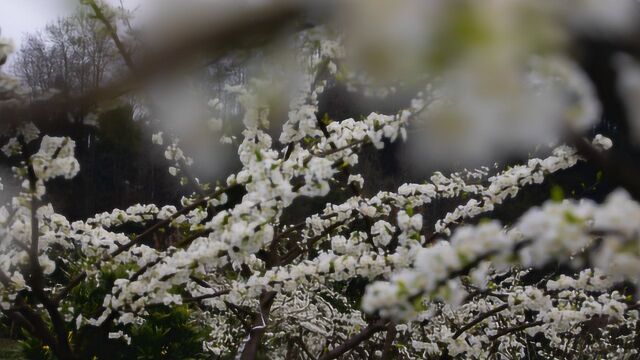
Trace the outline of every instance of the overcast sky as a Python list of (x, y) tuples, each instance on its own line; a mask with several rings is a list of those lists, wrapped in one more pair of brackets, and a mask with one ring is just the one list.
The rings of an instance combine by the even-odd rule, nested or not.
[[(18, 48), (25, 33), (32, 32), (42, 29), (46, 24), (61, 16), (69, 14), (79, 4), (79, 0), (0, 0), (0, 28), (2, 37), (7, 37), (13, 39)], [(123, 0), (124, 6), (131, 8), (146, 0)], [(106, 0), (113, 5), (118, 5), (121, 0)]]

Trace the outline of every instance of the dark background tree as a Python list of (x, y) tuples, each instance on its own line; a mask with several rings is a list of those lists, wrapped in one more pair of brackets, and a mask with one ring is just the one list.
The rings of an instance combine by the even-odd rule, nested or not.
[(44, 30), (27, 35), (15, 59), (14, 66), (16, 73), (31, 90), (33, 95), (37, 96), (54, 89), (71, 95), (80, 94), (104, 84), (112, 77), (120, 64), (118, 53), (113, 43), (98, 21), (88, 13), (84, 7), (80, 7), (73, 15), (59, 19), (47, 25)]

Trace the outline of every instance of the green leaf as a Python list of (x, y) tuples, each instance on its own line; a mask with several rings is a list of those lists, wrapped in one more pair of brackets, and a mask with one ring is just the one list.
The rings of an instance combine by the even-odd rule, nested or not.
[(563, 189), (558, 185), (553, 185), (550, 192), (550, 197), (552, 201), (557, 202), (561, 202), (565, 197)]

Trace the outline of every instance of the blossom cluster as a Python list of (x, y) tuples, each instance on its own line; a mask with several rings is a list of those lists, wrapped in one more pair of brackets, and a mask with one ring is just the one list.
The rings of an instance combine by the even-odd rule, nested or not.
[[(475, 271), (488, 271), (478, 264), (487, 260), (494, 270), (500, 271), (514, 264), (529, 268), (541, 268), (552, 262), (563, 263), (578, 269), (587, 259), (594, 267), (595, 271), (614, 282), (629, 281), (636, 284), (640, 280), (637, 276), (636, 235), (640, 229), (635, 224), (640, 215), (640, 207), (624, 190), (618, 190), (610, 195), (601, 206), (587, 200), (578, 201), (548, 202), (541, 207), (529, 209), (511, 228), (503, 228), (496, 220), (486, 224), (462, 226), (454, 231), (449, 241), (440, 241), (428, 247), (421, 249), (410, 269), (400, 271), (390, 277), (389, 282), (376, 282), (369, 287), (363, 301), (363, 308), (368, 312), (379, 311), (382, 316), (407, 319), (417, 316), (416, 307), (420, 302), (414, 301), (430, 294), (439, 294), (440, 288), (448, 286), (448, 281), (467, 274), (473, 276)], [(560, 277), (557, 282), (552, 282), (550, 287), (560, 288), (567, 277)], [(447, 292), (448, 300), (461, 298), (454, 292)], [(596, 238), (602, 239), (596, 244)]]
[[(197, 190), (183, 196), (179, 204), (137, 204), (72, 221), (57, 213), (47, 197), (47, 186), (53, 178), (73, 179), (80, 169), (73, 138), (44, 135), (32, 124), (18, 126), (1, 148), (12, 165), (18, 190), (0, 210), (0, 307), (6, 315), (32, 308), (22, 298), (41, 302), (53, 325), (79, 332), (97, 327), (108, 328), (108, 339), (131, 342), (130, 326), (145, 323), (154, 308), (193, 307), (193, 318), (211, 330), (202, 348), (218, 357), (240, 356), (259, 333), (271, 358), (285, 358), (294, 345), (311, 358), (336, 353), (351, 340), (366, 337), (374, 344), (396, 341), (395, 352), (405, 358), (451, 357), (489, 358), (497, 353), (506, 358), (524, 358), (532, 345), (543, 359), (577, 349), (619, 356), (620, 349), (634, 349), (638, 320), (638, 287), (640, 280), (640, 204), (622, 188), (613, 192), (600, 204), (588, 199), (553, 200), (529, 209), (512, 223), (480, 219), (534, 185), (587, 159), (570, 145), (541, 146), (570, 134), (598, 155), (614, 146), (609, 138), (597, 134), (591, 142), (582, 137), (599, 117), (600, 106), (588, 77), (570, 60), (554, 55), (541, 59), (530, 54), (532, 43), (514, 44), (524, 36), (520, 22), (490, 22), (485, 9), (466, 0), (459, 5), (487, 32), (489, 44), (501, 50), (496, 59), (475, 55), (468, 60), (444, 61), (441, 76), (419, 86), (419, 91), (393, 112), (367, 111), (359, 116), (332, 119), (320, 110), (320, 98), (342, 78), (351, 90), (384, 96), (395, 93), (396, 87), (377, 82), (385, 75), (349, 70), (367, 48), (348, 48), (350, 41), (378, 34), (382, 43), (394, 38), (384, 26), (371, 34), (361, 31), (358, 20), (343, 38), (329, 37), (327, 27), (312, 36), (299, 62), (310, 66), (290, 100), (286, 118), (279, 123), (271, 106), (275, 77), (255, 78), (224, 90), (241, 107), (242, 131), (237, 137), (223, 135), (220, 140), (237, 146), (238, 169), (213, 185), (191, 175), (193, 160), (181, 146), (180, 140), (165, 129), (151, 136), (151, 142), (163, 147), (169, 173)], [(469, 146), (484, 162), (505, 141), (522, 153), (537, 144), (544, 154), (504, 168), (497, 164), (450, 173), (434, 172), (423, 183), (405, 183), (396, 189), (365, 193), (366, 173), (357, 173), (363, 150), (379, 150), (391, 143), (415, 140), (447, 153), (451, 146)], [(437, 15), (450, 20), (460, 15), (442, 0), (424, 2), (432, 21), (418, 27), (434, 37), (442, 24)], [(73, 288), (101, 288), (100, 304), (90, 309), (73, 305)], [(388, 355), (390, 346), (357, 347), (348, 356), (359, 358)], [(226, 130), (228, 120), (220, 118), (220, 99), (210, 101), (212, 130)], [(448, 60), (451, 54), (434, 54), (439, 39), (430, 37), (423, 48), (431, 70), (436, 57)], [(524, 5), (498, 1), (487, 8), (516, 17)], [(425, 160), (453, 161), (459, 158), (429, 151), (415, 151)], [(435, 218), (428, 210), (441, 199), (456, 207)], [(325, 204), (310, 211), (298, 205), (312, 198)], [(406, 7), (392, 16), (416, 18)], [(300, 223), (289, 222), (290, 212), (302, 212)], [(415, 38), (411, 27), (396, 30)], [(486, 88), (497, 80), (504, 87)], [(545, 8), (532, 13), (536, 21)], [(420, 66), (410, 60), (401, 66)], [(525, 70), (517, 65), (525, 57)], [(390, 48), (405, 49), (401, 43)]]

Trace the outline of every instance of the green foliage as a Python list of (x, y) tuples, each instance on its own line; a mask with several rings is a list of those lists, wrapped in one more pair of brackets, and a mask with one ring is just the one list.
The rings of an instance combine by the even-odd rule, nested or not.
[(18, 342), (6, 339), (0, 339), (0, 360), (19, 360), (26, 359), (22, 355), (21, 347)]
[[(85, 324), (78, 329), (68, 328), (70, 341), (77, 356), (82, 359), (100, 359), (119, 360), (138, 359), (142, 360), (161, 359), (205, 359), (202, 344), (208, 332), (208, 327), (197, 321), (197, 312), (187, 305), (180, 306), (162, 306), (150, 307), (143, 323), (123, 325), (111, 323), (107, 326), (97, 327)], [(125, 277), (128, 271), (135, 270), (124, 266), (104, 267), (98, 277), (89, 277), (82, 284), (71, 291), (64, 306), (73, 310), (74, 317), (81, 315), (85, 318), (97, 318), (102, 311), (102, 303), (106, 294), (110, 293), (115, 279)], [(22, 354), (29, 360), (51, 360), (55, 359), (48, 348), (38, 340), (25, 333), (25, 338), (21, 343)], [(109, 332), (121, 331), (131, 336), (131, 345), (123, 339), (109, 339)], [(69, 268), (74, 272), (78, 269)]]
[(20, 346), (22, 355), (25, 359), (34, 360), (54, 360), (55, 358), (52, 352), (48, 346), (44, 346), (40, 343), (38, 339), (27, 336), (24, 340), (20, 341)]
[(202, 344), (207, 334), (206, 328), (195, 321), (193, 312), (187, 305), (175, 307), (160, 306), (150, 311), (149, 315), (145, 317), (145, 322), (138, 325), (112, 327), (110, 331), (122, 330), (131, 336), (131, 342), (130, 346), (124, 339), (108, 339), (108, 332), (89, 326), (82, 327), (79, 336), (76, 340), (76, 344), (80, 346), (79, 352), (82, 358), (119, 360), (136, 359), (142, 360), (163, 359), (204, 359), (205, 355), (202, 349)]
[(132, 346), (128, 347), (119, 359), (204, 359), (205, 355), (202, 350), (202, 344), (207, 334), (206, 329), (194, 321), (192, 311), (184, 305), (177, 307), (163, 307), (150, 312), (146, 322), (141, 325), (134, 326), (131, 332), (132, 336)]

